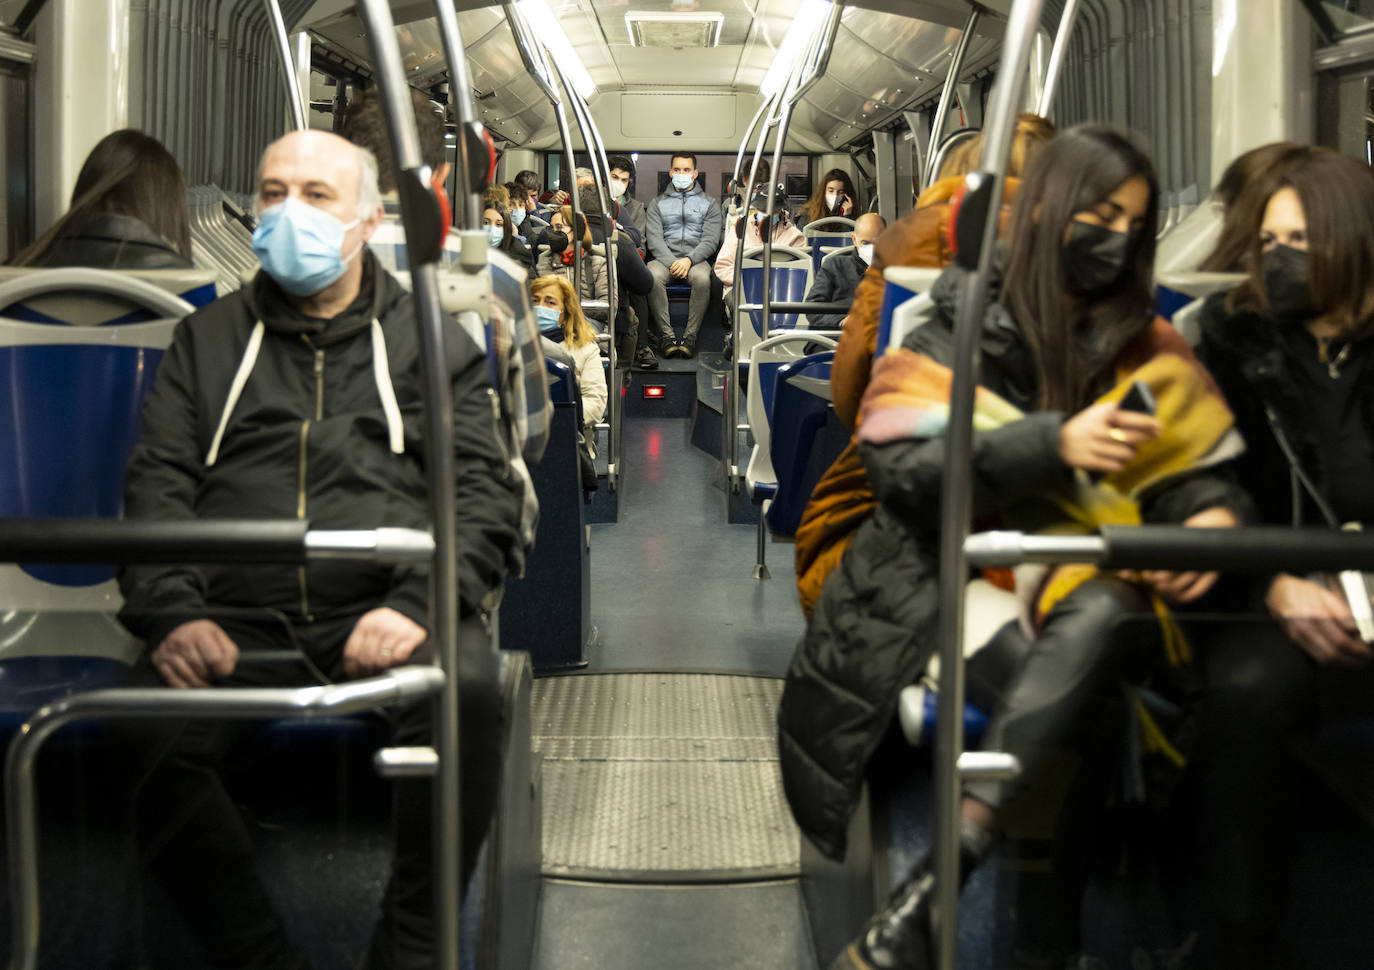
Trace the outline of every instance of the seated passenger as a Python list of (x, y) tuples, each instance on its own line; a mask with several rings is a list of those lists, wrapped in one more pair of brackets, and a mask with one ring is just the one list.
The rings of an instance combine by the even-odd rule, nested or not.
[[(1223, 527), (1235, 525), (1246, 498), (1216, 467), (1241, 447), (1226, 406), (1178, 333), (1151, 313), (1158, 188), (1150, 161), (1127, 137), (1110, 128), (1083, 125), (1051, 142), (1031, 169), (1016, 200), (1010, 243), (998, 261), (1002, 285), (989, 292), (981, 323), (983, 363), (973, 455), (973, 515), (1008, 527), (1085, 533), (1104, 522), (1152, 521)], [(967, 271), (955, 265), (933, 287), (930, 314), (875, 366), (857, 430), (879, 508), (859, 529), (840, 566), (830, 577), (789, 671), (779, 711), (781, 764), (785, 791), (802, 830), (823, 851), (838, 858), (870, 755), (889, 728), (898, 693), (921, 675), (936, 647), (941, 506), (953, 325)], [(1121, 743), (1127, 727), (1120, 683), (1167, 667), (1163, 600), (1193, 602), (1211, 588), (1215, 574), (1148, 575), (1149, 583), (1079, 568), (1017, 572), (1032, 641), (992, 715), (983, 745), (1018, 757), (1023, 773), (1015, 781), (966, 784), (960, 849), (963, 877), (988, 856), (1001, 824), (1030, 807), (1027, 792), (1059, 811), (1095, 799), (1098, 812), (1110, 789), (1111, 772), (1064, 778), (1079, 743)], [(835, 967), (927, 967), (933, 879), (923, 859)], [(1159, 401), (1158, 418), (1116, 406), (1136, 379), (1147, 383)]]
[[(581, 287), (582, 301), (608, 303), (609, 287), (607, 266), (605, 256), (592, 251), (593, 239), (584, 216), (579, 216), (581, 233), (576, 235), (571, 230), (574, 220), (571, 206), (563, 206), (552, 213), (547, 247), (537, 247), (534, 272), (537, 277), (560, 276), (572, 282), (575, 278), (574, 263), (577, 253), (581, 255)], [(587, 314), (599, 324), (598, 330), (604, 330), (608, 317), (609, 307), (589, 310)]]
[(1246, 272), (1243, 258), (1250, 253), (1266, 204), (1277, 188), (1289, 163), (1305, 153), (1305, 147), (1291, 142), (1276, 142), (1245, 152), (1230, 163), (1222, 175), (1212, 195), (1223, 208), (1222, 226), (1213, 250), (1198, 268), (1205, 272)]
[(714, 272), (723, 285), (726, 305), (733, 311), (734, 303), (732, 290), (735, 279), (735, 259), (742, 246), (745, 252), (770, 242), (775, 246), (806, 248), (806, 237), (791, 221), (785, 206), (785, 198), (780, 189), (775, 193), (774, 214), (771, 224), (767, 222), (767, 183), (758, 187), (745, 214), (730, 221), (719, 253), (714, 264)]
[[(193, 313), (178, 326), (144, 410), (142, 435), (129, 460), (124, 500), (127, 519), (176, 522), (200, 518), (309, 518), (313, 528), (430, 527), (420, 355), (411, 299), (364, 245), (384, 217), (372, 155), (329, 133), (291, 133), (269, 147), (260, 162), (254, 247), (264, 267), (247, 286)], [(401, 664), (431, 663), (428, 569), (318, 561), (304, 568), (266, 565), (129, 566), (120, 571), (123, 623), (149, 646), (130, 674), (134, 685), (182, 688), (307, 685), (374, 675)], [(180, 907), (217, 968), (294, 968), (305, 967), (254, 868), (252, 840), (217, 774), (232, 743), (254, 727), (246, 721), (175, 723), (161, 721), (129, 726), (124, 746), (135, 762), (122, 774), (133, 781), (138, 858)], [(486, 356), (451, 319), (445, 333), (453, 378), (460, 611), (472, 622), (494, 602), (513, 545), (519, 505), (493, 422)], [(426, 781), (397, 782), (396, 852), (391, 880), (365, 963), (368, 967), (430, 966), (434, 958), (430, 785)], [(462, 652), (463, 882), (467, 882), (494, 807), (500, 768), (500, 703), (493, 657), (485, 641)], [(388, 712), (395, 744), (429, 744), (430, 701)], [(250, 659), (247, 652), (282, 651), (302, 650), (299, 664)]]
[(832, 169), (826, 172), (810, 198), (796, 218), (797, 225), (804, 229), (807, 224), (828, 217), (854, 218), (858, 213), (856, 192), (849, 174), (841, 169)]
[[(887, 266), (945, 267), (954, 258), (948, 241), (951, 201), (963, 183), (967, 171), (948, 171), (919, 198), (920, 207), (895, 222), (877, 239), (872, 260), (856, 290), (850, 313), (845, 319), (832, 367), (832, 391), (836, 416), (848, 427), (854, 427), (876, 347), (880, 314), (886, 285), (882, 274)], [(800, 603), (809, 618), (827, 577), (839, 562), (855, 531), (877, 506), (859, 455), (857, 439), (853, 439), (823, 476), (813, 492), (797, 531), (794, 551)], [(1053, 126), (1035, 114), (1019, 115), (1007, 167), (1006, 203), (1014, 199), (1019, 178), (1054, 134)], [(963, 164), (977, 165), (976, 151), (963, 156)], [(1004, 204), (1003, 229), (1010, 205)]]
[(508, 196), (501, 186), (493, 186), (484, 193), (482, 220), (482, 226), (488, 234), (489, 246), (506, 254), (522, 267), (529, 269), (532, 265), (532, 253), (513, 233), (513, 222), (509, 216)]
[[(886, 226), (884, 218), (874, 212), (860, 216), (857, 220), (851, 237), (856, 250), (851, 253), (838, 253), (824, 258), (819, 273), (806, 297), (807, 302), (850, 303), (861, 280), (873, 260), (874, 245)], [(808, 319), (814, 329), (836, 329), (841, 328), (847, 313), (809, 314)]]
[[(641, 310), (647, 316), (647, 296), (653, 289), (654, 279), (644, 262), (630, 234), (632, 230), (629, 226), (612, 221), (614, 227), (616, 280), (618, 291), (615, 326), (614, 330), (620, 366), (625, 366), (635, 354)], [(595, 245), (605, 249), (605, 220), (595, 213), (599, 204), (597, 189), (587, 185), (580, 190), (579, 200), (584, 212), (588, 213), (588, 225)], [(657, 368), (657, 361), (651, 350), (640, 347), (645, 353), (635, 360), (636, 365), (648, 369)]]
[[(711, 300), (711, 260), (721, 245), (722, 215), (720, 205), (697, 184), (698, 173), (695, 153), (674, 153), (671, 159), (671, 184), (649, 204), (647, 216), (647, 242), (651, 259), (649, 267), (656, 280), (649, 302), (659, 344), (658, 351), (661, 357), (690, 358), (694, 356), (697, 337)], [(691, 286), (687, 323), (683, 334), (679, 339), (670, 322), (666, 285), (672, 280), (686, 280)]]
[(193, 267), (185, 180), (174, 158), (159, 141), (132, 129), (121, 129), (102, 138), (91, 151), (78, 174), (68, 211), (44, 234), (8, 262), (13, 266), (58, 267), (84, 267), (106, 269), (185, 269)]
[[(380, 97), (373, 91), (367, 91), (349, 105), (340, 134), (352, 143), (371, 152), (378, 162), (378, 177), (385, 217), (368, 242), (369, 247), (388, 273), (408, 272), (405, 233), (396, 186), (388, 131)], [(445, 141), (445, 110), (420, 92), (410, 89), (422, 160), (432, 169), (434, 180), (446, 185), (450, 167), (446, 160)], [(462, 243), (456, 233), (450, 232), (445, 239), (441, 266), (456, 263)]]
[(506, 190), (511, 200), (511, 205), (508, 213), (512, 224), (514, 234), (520, 242), (528, 246), (529, 240), (526, 234), (526, 222), (530, 211), (526, 202), (521, 200), (526, 198), (527, 194), (521, 185), (511, 182), (503, 186)]
[(631, 193), (631, 185), (635, 178), (635, 166), (633, 161), (625, 155), (612, 155), (607, 158), (611, 177), (610, 191), (611, 198), (617, 202), (623, 212), (616, 214), (616, 221), (622, 225), (631, 225), (642, 241), (647, 232), (647, 213), (645, 205), (637, 200)]
[(604, 416), (608, 400), (607, 382), (595, 334), (582, 312), (570, 282), (563, 276), (543, 276), (532, 283), (532, 297), (542, 335), (553, 342), (562, 344), (571, 354), (574, 361), (582, 408), (583, 433), (589, 452), (595, 456), (595, 426)]
[[(1261, 219), (1244, 259), (1250, 278), (1235, 291), (1209, 297), (1202, 310), (1200, 354), (1232, 406), (1248, 448), (1237, 464), (1263, 524), (1339, 528), (1346, 523), (1374, 524), (1374, 176), (1366, 165), (1324, 148), (1288, 148), (1282, 175), (1261, 208)], [(1320, 716), (1342, 692), (1365, 719), (1374, 708), (1373, 649), (1359, 634), (1344, 593), (1332, 576), (1236, 577), (1230, 609), (1271, 619), (1235, 622), (1199, 653), (1205, 681), (1199, 740), (1189, 767), (1198, 788), (1202, 880), (1199, 890), (1217, 924), (1218, 946), (1204, 965), (1224, 970), (1286, 968), (1280, 940), (1301, 820), (1312, 813), (1304, 792), (1311, 783), (1296, 754), (1312, 744)]]

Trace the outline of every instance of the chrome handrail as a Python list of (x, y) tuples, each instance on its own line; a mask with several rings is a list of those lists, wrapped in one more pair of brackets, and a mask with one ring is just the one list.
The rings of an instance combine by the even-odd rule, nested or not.
[(1080, 0), (1065, 0), (1064, 6), (1049, 62), (1046, 71), (1038, 113), (1042, 117), (1049, 118), (1057, 88), (1062, 72), (1067, 50), (1077, 18)]
[[(975, 30), (982, 16), (982, 8), (975, 3), (971, 8), (967, 22), (954, 51), (933, 121), (931, 140), (938, 147), (943, 137), (943, 130), (951, 103), (954, 99), (958, 78)], [(931, 151), (925, 169), (921, 176), (921, 191), (934, 182), (937, 171), (937, 151)]]
[(305, 130), (308, 126), (306, 118), (305, 96), (301, 90), (299, 78), (296, 73), (290, 49), (290, 42), (280, 6), (279, 0), (263, 0), (269, 19), (282, 73), (289, 110), (295, 130)]
[[(972, 506), (972, 432), (975, 390), (978, 382), (980, 324), (990, 280), (1001, 205), (988, 204), (978, 253), (961, 253), (961, 262), (967, 267), (976, 254), (976, 266), (963, 284), (956, 317), (946, 461), (942, 481), (939, 557), (939, 632), (940, 656), (935, 801), (936, 911), (940, 912), (934, 943), (935, 966), (940, 970), (955, 970), (959, 892), (959, 840), (961, 801), (960, 755), (963, 749), (963, 713), (965, 693), (963, 600), (967, 571), (964, 545), (970, 529)], [(1039, 21), (1043, 0), (1016, 0), (1010, 14), (986, 128), (980, 171), (969, 176), (970, 187), (988, 189), (992, 200), (1003, 198), (1006, 168), (1030, 49)]]
[[(450, 676), (438, 700), (433, 734), (440, 765), (433, 785), (436, 935), (434, 961), (437, 966), (456, 966), (460, 957), (458, 915), (461, 904), (461, 801), (459, 765), (458, 600), (456, 460), (453, 449), (454, 418), (448, 356), (445, 351), (444, 320), (437, 275), (439, 239), (417, 244), (418, 228), (428, 222), (422, 207), (425, 193), (404, 190), (407, 178), (428, 187), (430, 172), (423, 162), (409, 89), (402, 63), (393, 19), (388, 0), (357, 0), (357, 9), (365, 24), (388, 129), (410, 259), (413, 301), (420, 344), (427, 458), (425, 463), (436, 545), (431, 586), (437, 664)], [(475, 277), (486, 272), (486, 247), (474, 230), (464, 232), (460, 268)], [(468, 171), (456, 175), (467, 193)]]
[[(455, 139), (456, 159), (461, 176), (455, 179), (455, 184), (466, 179), (467, 173), (471, 172), (468, 140), (469, 126), (477, 120), (473, 106), (464, 46), (453, 0), (435, 0), (437, 19), (441, 41), (449, 67), (449, 103), (453, 108), (459, 131)], [(461, 196), (460, 213), (454, 213), (463, 229), (478, 230), (481, 222), (481, 196), (470, 187)]]

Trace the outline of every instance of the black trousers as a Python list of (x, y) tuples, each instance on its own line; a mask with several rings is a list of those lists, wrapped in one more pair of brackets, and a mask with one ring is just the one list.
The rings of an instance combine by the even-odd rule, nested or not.
[[(118, 728), (120, 755), (129, 760), (122, 773), (131, 783), (129, 807), (140, 871), (160, 882), (204, 945), (210, 965), (216, 968), (303, 968), (308, 961), (289, 939), (255, 867), (252, 838), (220, 778), (219, 769), (238, 744), (252, 737), (258, 726), (252, 721), (188, 721), (184, 722), (130, 722)], [(364, 966), (408, 970), (433, 968), (432, 801), (430, 781), (423, 779), (394, 782), (394, 864)], [(462, 815), (462, 882), (466, 886), (496, 804), (502, 730), (497, 661), (476, 619), (465, 622), (460, 633)], [(311, 663), (243, 662), (218, 686), (283, 687), (343, 680), (342, 648), (358, 617), (352, 616), (295, 625), (289, 637), (283, 621), (214, 617), (243, 651), (289, 650), (297, 643)], [(430, 744), (432, 704), (427, 701), (384, 712), (394, 745)], [(146, 655), (131, 673), (131, 686), (163, 685)], [(427, 644), (418, 649), (410, 662), (431, 662)]]

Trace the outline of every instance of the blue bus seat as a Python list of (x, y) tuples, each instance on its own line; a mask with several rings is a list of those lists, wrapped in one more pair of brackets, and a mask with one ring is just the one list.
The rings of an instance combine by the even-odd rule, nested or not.
[[(0, 317), (24, 322), (73, 326), (114, 326), (153, 321), (166, 317), (137, 299), (110, 293), (99, 293), (77, 281), (88, 272), (100, 275), (114, 273), (121, 278), (138, 280), (186, 302), (192, 309), (206, 305), (216, 298), (216, 273), (208, 269), (113, 270), (94, 270), (79, 268), (0, 267)], [(69, 286), (62, 282), (72, 280)]]
[[(922, 305), (912, 301), (920, 295), (926, 293), (943, 270), (936, 268), (910, 267), (888, 267), (884, 272), (885, 288), (881, 307), (875, 354), (875, 360), (883, 355), (893, 343), (894, 317), (899, 317), (898, 333), (904, 334), (906, 316)], [(904, 311), (898, 315), (899, 307)]]
[(768, 530), (776, 537), (793, 537), (816, 481), (848, 442), (848, 435), (834, 435), (829, 450), (834, 453), (813, 462), (831, 411), (830, 373), (835, 351), (823, 351), (780, 366), (777, 370), (772, 393), (770, 447), (771, 461), (777, 480), (777, 488), (766, 514)]
[(805, 345), (815, 343), (833, 349), (837, 343), (824, 335), (785, 334), (763, 340), (755, 346), (750, 354), (746, 406), (746, 414), (755, 443), (745, 470), (745, 478), (751, 500), (757, 504), (773, 499), (778, 492), (779, 479), (772, 463), (772, 431), (775, 418), (774, 404), (779, 368), (803, 359)]
[(844, 217), (825, 217), (806, 224), (804, 231), (806, 243), (810, 250), (814, 272), (819, 273), (824, 258), (831, 253), (840, 249), (853, 246), (853, 234), (856, 220)]
[(545, 361), (550, 398), (555, 407), (562, 405), (575, 405), (578, 400), (578, 391), (576, 377), (571, 368), (561, 362), (550, 360)]

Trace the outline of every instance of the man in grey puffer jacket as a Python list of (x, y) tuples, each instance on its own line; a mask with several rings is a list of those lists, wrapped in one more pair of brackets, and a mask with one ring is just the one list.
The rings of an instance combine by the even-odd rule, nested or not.
[[(647, 243), (651, 258), (649, 268), (655, 279), (655, 285), (649, 296), (650, 309), (658, 331), (660, 356), (688, 358), (693, 356), (698, 332), (709, 305), (711, 290), (711, 262), (721, 243), (722, 215), (720, 205), (697, 184), (696, 156), (691, 153), (678, 153), (671, 158), (671, 184), (649, 204), (647, 215)], [(692, 284), (687, 324), (681, 340), (677, 338), (670, 322), (666, 287), (669, 280), (685, 280)]]

